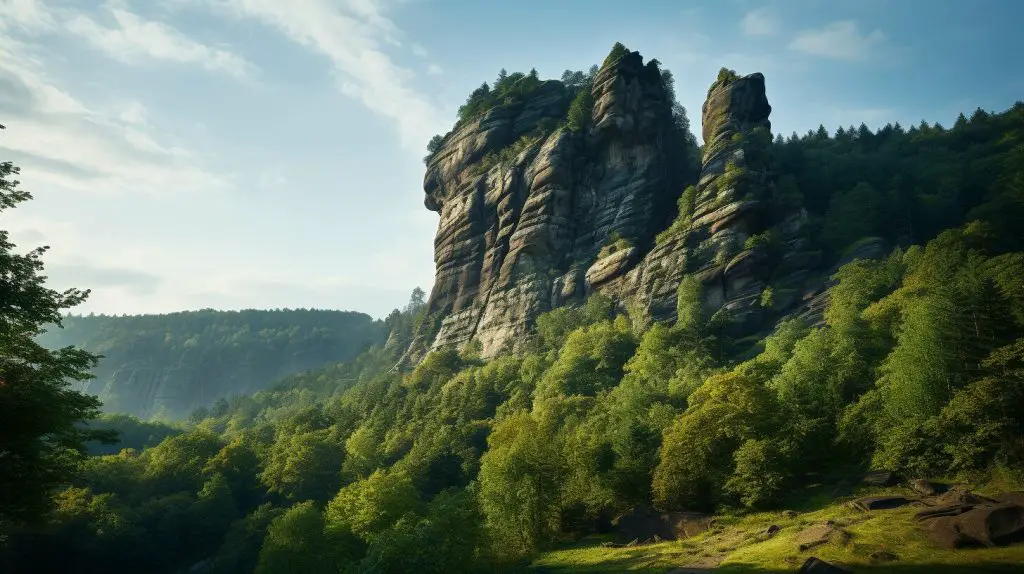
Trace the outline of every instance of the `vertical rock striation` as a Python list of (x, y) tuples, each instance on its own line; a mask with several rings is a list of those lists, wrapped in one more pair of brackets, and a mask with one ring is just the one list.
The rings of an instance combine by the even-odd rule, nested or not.
[[(666, 133), (672, 121), (670, 97), (655, 62), (645, 65), (639, 53), (628, 53), (600, 68), (591, 87), (594, 104), (588, 126), (576, 132), (561, 128), (539, 133), (543, 124), (564, 119), (572, 97), (560, 82), (547, 82), (524, 103), (496, 107), (452, 132), (429, 162), (425, 178), (426, 206), (441, 214), (435, 244), (436, 281), (428, 304), (429, 320), (413, 350), (419, 357), (426, 349), (480, 341), (484, 357), (512, 350), (527, 338), (536, 316), (555, 307), (578, 302), (595, 291), (610, 295), (620, 303), (638, 305), (658, 321), (674, 319), (678, 286), (686, 275), (694, 275), (702, 281), (706, 312), (720, 315), (736, 337), (764, 334), (783, 315), (803, 311), (814, 300), (820, 301), (828, 273), (817, 270), (822, 254), (806, 250), (801, 231), (807, 214), (776, 185), (771, 169), (770, 107), (761, 73), (740, 77), (724, 69), (710, 89), (701, 113), (704, 151), (696, 184), (685, 191), (672, 188), (672, 170), (681, 170), (681, 158), (667, 156)], [(495, 164), (484, 157), (509, 148), (518, 152)]]
[[(538, 314), (582, 297), (590, 290), (625, 272), (637, 262), (641, 249), (650, 244), (674, 198), (666, 182), (670, 169), (662, 145), (671, 118), (671, 105), (657, 64), (645, 64), (635, 51), (604, 65), (595, 76), (592, 91), (594, 105), (588, 127), (574, 133), (563, 127), (537, 137), (531, 137), (544, 123), (564, 119), (571, 101), (560, 82), (548, 82), (524, 103), (497, 107), (456, 129), (429, 162), (425, 178), (426, 206), (441, 214), (435, 244), (436, 279), (428, 305), (429, 319), (438, 322), (431, 346), (461, 345), (475, 338), (482, 343), (484, 356), (493, 355), (523, 340)], [(522, 150), (510, 160), (483, 167), (485, 155), (510, 147)]]

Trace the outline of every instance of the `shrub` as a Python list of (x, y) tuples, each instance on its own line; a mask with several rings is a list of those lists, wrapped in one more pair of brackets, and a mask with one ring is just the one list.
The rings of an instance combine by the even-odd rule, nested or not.
[(621, 42), (616, 42), (603, 62), (601, 67), (603, 68), (629, 54), (629, 50)]

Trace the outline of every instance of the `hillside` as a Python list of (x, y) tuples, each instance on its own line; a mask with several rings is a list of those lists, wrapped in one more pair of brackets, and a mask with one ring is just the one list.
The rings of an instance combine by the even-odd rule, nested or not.
[[(43, 524), (1, 523), (0, 569), (90, 572), (328, 573), (355, 572), (675, 571), (794, 572), (811, 556), (874, 572), (940, 571), (952, 565), (996, 572), (1024, 563), (1024, 233), (1024, 102), (998, 114), (978, 110), (949, 128), (933, 125), (838, 128), (781, 138), (770, 133), (769, 77), (723, 70), (711, 82), (701, 116), (705, 146), (697, 148), (685, 111), (674, 101), (672, 76), (618, 43), (601, 65), (552, 80), (506, 71), (471, 94), (451, 131), (430, 141), (425, 181), (426, 207), (441, 214), (434, 248), (438, 278), (428, 301), (391, 314), (387, 341), (347, 361), (292, 375), (269, 387), (198, 413), (184, 432), (170, 434), (156, 446), (82, 458), (60, 451), (71, 464), (66, 481), (55, 486)], [(122, 421), (144, 446), (158, 429)], [(942, 492), (934, 481), (963, 487)]]
[(851, 258), (882, 258), (895, 247), (923, 244), (943, 230), (962, 223), (992, 195), (1016, 140), (1000, 135), (1019, 131), (1020, 107), (994, 117), (979, 109), (949, 129), (923, 121), (915, 126), (888, 125), (874, 133), (863, 125), (784, 136), (771, 133), (770, 79), (758, 73), (742, 76), (724, 68), (709, 88), (701, 113), (704, 146), (698, 150), (684, 110), (675, 101), (673, 75), (619, 44), (602, 66), (587, 73), (566, 71), (563, 82), (543, 81), (527, 74), (504, 74), (492, 88), (473, 92), (452, 131), (432, 142), (424, 183), (426, 207), (440, 214), (435, 246), (436, 278), (428, 303), (429, 317), (417, 350), (462, 347), (476, 340), (486, 358), (522, 349), (540, 314), (565, 305), (577, 305), (596, 292), (612, 297), (618, 308), (649, 321), (675, 321), (678, 289), (688, 277), (700, 284), (702, 307), (731, 338), (748, 346), (768, 334), (782, 318), (799, 314), (818, 322), (832, 273)]
[(105, 411), (127, 413), (143, 418), (182, 419), (198, 408), (210, 406), (219, 399), (259, 391), (273, 381), (294, 373), (352, 359), (369, 347), (383, 342), (387, 334), (385, 325), (362, 313), (323, 310), (231, 311), (202, 310), (161, 315), (122, 316), (70, 316), (62, 320), (63, 328), (52, 328), (37, 338), (41, 345), (51, 349), (73, 346), (104, 356), (93, 370), (95, 378), (85, 384), (83, 390), (100, 397)]

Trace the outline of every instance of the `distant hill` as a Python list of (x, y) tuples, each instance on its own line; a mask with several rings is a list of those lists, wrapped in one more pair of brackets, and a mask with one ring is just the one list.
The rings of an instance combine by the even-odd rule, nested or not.
[(50, 349), (73, 345), (104, 356), (85, 390), (100, 397), (107, 412), (124, 412), (143, 418), (175, 419), (184, 418), (192, 411), (227, 396), (258, 391), (276, 379), (304, 370), (351, 359), (372, 345), (383, 342), (386, 335), (384, 323), (362, 313), (342, 311), (296, 310), (191, 311), (157, 315), (121, 316), (92, 315), (66, 317), (62, 328), (53, 328), (39, 337), (39, 342)]

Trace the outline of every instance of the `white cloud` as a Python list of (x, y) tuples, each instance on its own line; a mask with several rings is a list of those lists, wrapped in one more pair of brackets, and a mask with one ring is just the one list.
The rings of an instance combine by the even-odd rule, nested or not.
[(145, 124), (147, 111), (146, 107), (138, 101), (132, 101), (127, 104), (119, 116), (122, 121), (129, 124)]
[(288, 2), (277, 0), (195, 0), (226, 10), (234, 16), (254, 19), (278, 30), (294, 42), (330, 59), (338, 76), (338, 86), (343, 93), (358, 100), (369, 109), (396, 122), (404, 147), (419, 152), (432, 135), (444, 128), (446, 115), (439, 112), (430, 100), (410, 87), (408, 82), (414, 75), (412, 71), (396, 64), (383, 48), (383, 44), (400, 45), (396, 38), (398, 31), (380, 10), (377, 3), (367, 0), (350, 0), (343, 2), (328, 0), (292, 0)]
[(798, 33), (789, 46), (792, 49), (823, 58), (848, 61), (863, 61), (869, 57), (873, 48), (885, 40), (884, 34), (877, 29), (866, 35), (862, 35), (859, 30), (857, 22), (853, 20), (844, 20), (828, 24), (821, 28), (804, 30)]
[(0, 34), (0, 92), (6, 95), (0, 99), (0, 110), (8, 128), (0, 139), (0, 147), (24, 168), (23, 181), (34, 188), (42, 183), (55, 184), (71, 190), (99, 193), (140, 192), (168, 193), (199, 192), (225, 189), (229, 184), (223, 177), (204, 171), (187, 151), (161, 142), (162, 137), (145, 125), (142, 104), (131, 105), (118, 113), (107, 113), (86, 104), (62, 88), (48, 75), (45, 55), (32, 46)]
[(425, 58), (429, 55), (427, 51), (421, 44), (413, 44), (411, 48), (414, 55), (421, 58)]
[(209, 70), (226, 72), (237, 77), (243, 77), (251, 71), (252, 65), (243, 58), (227, 50), (205, 45), (186, 36), (175, 28), (161, 22), (146, 20), (128, 10), (123, 2), (112, 1), (104, 4), (105, 11), (109, 13), (115, 25), (108, 28), (83, 13), (74, 13), (65, 23), (65, 28), (113, 58), (130, 65), (148, 59), (200, 65)]
[(741, 21), (741, 27), (745, 35), (750, 36), (772, 36), (778, 33), (780, 27), (780, 23), (776, 15), (767, 8), (760, 8), (747, 13)]
[(439, 65), (435, 64), (430, 64), (427, 69), (428, 74), (433, 75), (438, 75), (443, 74), (443, 69)]
[(0, 20), (0, 31), (16, 27), (26, 31), (34, 31), (51, 29), (55, 26), (55, 22), (50, 11), (38, 0), (0, 0), (0, 14), (5, 15)]

